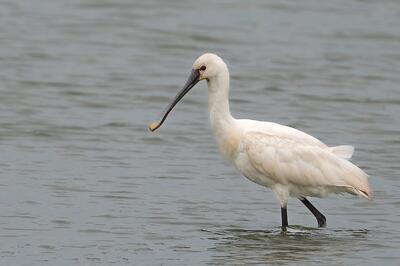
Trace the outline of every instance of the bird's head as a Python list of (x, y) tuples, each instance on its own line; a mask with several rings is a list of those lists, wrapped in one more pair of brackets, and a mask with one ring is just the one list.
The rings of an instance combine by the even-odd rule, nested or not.
[(199, 74), (199, 80), (200, 80), (204, 79), (209, 80), (216, 76), (221, 72), (221, 68), (226, 67), (226, 66), (222, 59), (218, 56), (214, 54), (210, 53), (206, 53), (201, 56), (197, 59), (195, 61), (193, 64), (192, 71), (197, 71)]
[(209, 81), (216, 77), (220, 74), (222, 69), (227, 69), (226, 65), (220, 57), (214, 54), (210, 53), (206, 53), (197, 58), (193, 64), (191, 73), (187, 81), (182, 89), (176, 96), (173, 100), (167, 107), (163, 113), (161, 119), (157, 122), (150, 123), (148, 127), (150, 131), (154, 131), (160, 127), (174, 107), (184, 96), (187, 93), (201, 80), (205, 79)]

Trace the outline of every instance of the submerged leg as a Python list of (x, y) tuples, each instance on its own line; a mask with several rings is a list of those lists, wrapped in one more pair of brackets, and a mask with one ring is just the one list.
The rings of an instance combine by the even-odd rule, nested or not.
[(325, 227), (326, 225), (326, 219), (324, 215), (320, 212), (318, 211), (316, 207), (312, 205), (310, 201), (308, 201), (305, 197), (303, 198), (299, 198), (299, 199), (313, 214), (317, 220), (319, 228), (320, 227)]
[(287, 206), (283, 207), (281, 207), (281, 211), (282, 225), (282, 231), (286, 231), (286, 230), (288, 226), (287, 210)]

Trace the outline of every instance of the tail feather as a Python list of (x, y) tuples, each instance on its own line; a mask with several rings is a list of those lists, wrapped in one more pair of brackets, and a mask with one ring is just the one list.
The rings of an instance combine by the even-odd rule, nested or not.
[(335, 187), (339, 189), (338, 190), (334, 192), (339, 193), (341, 193), (346, 192), (351, 194), (360, 196), (368, 200), (372, 200), (372, 194), (368, 187), (367, 186), (366, 190), (361, 190), (356, 188), (352, 186), (347, 185), (343, 185), (341, 186), (337, 186)]
[(341, 146), (330, 147), (329, 150), (337, 156), (344, 159), (350, 159), (352, 156), (354, 152), (354, 147), (350, 145), (339, 145)]
[(341, 161), (341, 169), (344, 170), (341, 176), (343, 183), (351, 190), (347, 190), (352, 194), (355, 194), (367, 199), (372, 199), (372, 192), (369, 185), (368, 179), (368, 175), (361, 169), (347, 160), (343, 159), (339, 161)]
[(359, 195), (369, 200), (373, 199), (372, 198), (371, 192), (370, 191), (366, 191), (357, 189), (354, 189), (357, 194), (358, 195)]

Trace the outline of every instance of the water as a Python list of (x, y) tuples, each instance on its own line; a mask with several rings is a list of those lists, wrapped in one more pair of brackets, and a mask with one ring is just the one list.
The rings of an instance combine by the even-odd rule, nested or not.
[[(0, 157), (0, 265), (7, 265), (220, 265), (269, 264), (292, 265), (398, 265), (400, 257), (400, 198), (399, 194), (400, 158), (400, 3), (396, 1), (218, 1), (131, 1), (127, 0), (19, 1), (4, 0), (0, 4)], [(273, 121), (293, 126), (314, 135), (330, 145), (351, 144), (357, 146), (353, 161), (369, 173), (371, 186), (374, 190), (374, 201), (368, 202), (349, 196), (333, 196), (327, 199), (311, 199), (328, 218), (328, 228), (318, 230), (313, 216), (296, 200), (289, 201), (289, 222), (293, 225), (287, 236), (280, 233), (280, 209), (272, 193), (244, 179), (218, 154), (208, 126), (206, 85), (200, 83), (177, 107), (161, 129), (152, 135), (146, 129), (147, 123), (155, 119), (185, 82), (193, 60), (205, 51), (215, 52), (225, 59), (231, 70), (231, 109), (236, 117)]]

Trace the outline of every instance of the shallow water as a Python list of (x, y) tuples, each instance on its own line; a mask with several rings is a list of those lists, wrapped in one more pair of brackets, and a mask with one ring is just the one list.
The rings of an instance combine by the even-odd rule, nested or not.
[[(0, 265), (160, 265), (238, 264), (322, 265), (398, 265), (400, 242), (399, 152), (400, 148), (400, 3), (396, 1), (250, 1), (221, 1), (217, 4), (207, 1), (130, 1), (126, 0), (20, 1), (5, 0), (0, 3), (0, 143), (1, 147), (0, 212)], [(229, 64), (231, 75), (231, 109), (236, 117), (273, 121), (292, 126), (312, 134), (330, 145), (353, 144), (357, 148), (353, 161), (369, 174), (375, 200), (368, 202), (349, 196), (335, 196), (311, 200), (328, 218), (328, 228), (317, 229), (313, 216), (296, 200), (289, 201), (289, 222), (293, 225), (287, 234), (280, 233), (280, 209), (272, 193), (240, 176), (218, 153), (207, 123), (207, 93), (205, 84), (199, 84), (177, 107), (161, 129), (152, 135), (146, 130), (147, 123), (154, 120), (184, 83), (194, 59), (205, 51), (217, 52)]]

